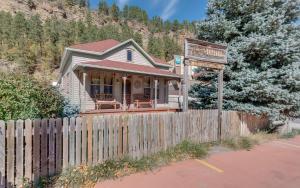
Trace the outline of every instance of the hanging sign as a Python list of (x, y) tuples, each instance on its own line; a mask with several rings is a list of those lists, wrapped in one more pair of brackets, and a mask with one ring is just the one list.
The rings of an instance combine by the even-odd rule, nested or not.
[(189, 38), (185, 39), (185, 59), (189, 60), (192, 66), (209, 68), (216, 69), (224, 69), (224, 66), (227, 62), (227, 46), (208, 42), (194, 39), (190, 39)]
[(175, 65), (180, 65), (182, 62), (182, 56), (176, 55), (174, 57), (175, 61)]

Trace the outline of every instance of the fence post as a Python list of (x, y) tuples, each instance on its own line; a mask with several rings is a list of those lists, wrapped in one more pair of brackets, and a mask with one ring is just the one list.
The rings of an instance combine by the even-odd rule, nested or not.
[(0, 188), (1, 186), (6, 187), (5, 178), (6, 174), (5, 173), (5, 148), (6, 142), (5, 144), (6, 138), (5, 123), (4, 121), (0, 121)]
[(24, 143), (23, 136), (24, 128), (23, 130), (24, 121), (22, 120), (17, 120), (16, 125), (16, 179), (15, 179), (17, 186), (21, 186), (22, 184), (24, 173), (24, 169), (23, 158), (24, 160), (23, 149)]

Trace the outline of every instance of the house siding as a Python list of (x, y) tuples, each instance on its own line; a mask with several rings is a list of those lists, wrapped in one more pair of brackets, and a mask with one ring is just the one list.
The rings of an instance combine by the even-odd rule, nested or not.
[[(87, 69), (86, 70), (81, 69), (73, 71), (74, 66), (78, 63), (83, 62), (107, 59), (109, 60), (137, 64), (154, 67), (154, 64), (148, 59), (136, 48), (132, 44), (128, 44), (128, 45), (118, 48), (104, 55), (89, 54), (78, 52), (71, 52), (68, 58), (65, 66), (62, 72), (62, 78), (60, 86), (60, 89), (63, 95), (70, 100), (70, 103), (74, 105), (78, 105), (82, 111), (93, 110), (95, 109), (95, 102), (91, 94), (91, 75), (92, 71)], [(122, 102), (123, 97), (122, 94), (122, 73), (114, 73), (113, 86), (113, 95), (116, 100)], [(166, 83), (167, 83), (165, 78), (159, 78), (159, 97), (157, 102), (161, 106), (169, 103), (168, 95), (168, 93)], [(131, 94), (139, 94), (144, 92), (143, 85), (143, 76), (137, 75), (132, 75), (130, 79), (131, 81)], [(128, 49), (132, 50), (132, 61), (130, 62), (127, 61), (127, 51)], [(139, 80), (142, 82), (142, 87), (138, 88), (134, 88), (134, 83)], [(85, 87), (84, 89), (83, 74), (84, 70), (87, 73)], [(154, 77), (151, 77), (151, 86), (154, 90)], [(169, 69), (168, 67), (160, 66), (155, 65), (155, 67), (162, 69)], [(110, 72), (104, 71), (100, 74), (111, 74)], [(154, 98), (154, 94), (151, 88), (151, 98)], [(101, 77), (100, 82), (103, 82), (103, 76)], [(133, 98), (131, 99), (132, 103), (133, 103)], [(95, 71), (101, 71), (100, 69)]]
[[(106, 59), (114, 61), (124, 62), (127, 63), (131, 63), (136, 64), (149, 66), (154, 67), (154, 65), (139, 52), (133, 45), (131, 45), (124, 47), (124, 48), (113, 51), (109, 56), (104, 59)], [(127, 59), (127, 50), (131, 50), (132, 52), (132, 61), (128, 62)]]

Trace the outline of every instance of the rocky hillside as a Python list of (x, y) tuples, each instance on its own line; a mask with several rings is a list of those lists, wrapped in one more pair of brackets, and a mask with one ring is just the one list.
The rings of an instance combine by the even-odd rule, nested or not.
[[(184, 37), (194, 37), (193, 29), (193, 23), (168, 22), (164, 22), (158, 17), (151, 18), (140, 16), (147, 13), (138, 7), (129, 7), (129, 11), (130, 15), (125, 16), (125, 10), (120, 11), (118, 7), (114, 7), (118, 12), (113, 12), (113, 4), (111, 7), (107, 6), (106, 11), (92, 10), (77, 4), (70, 5), (65, 3), (73, 0), (0, 0), (0, 63), (0, 67), (7, 69), (10, 67), (19, 67), (27, 73), (32, 74), (36, 77), (48, 80), (55, 80), (61, 57), (64, 48), (75, 43), (79, 43), (106, 39), (111, 38), (122, 41), (133, 38), (153, 55), (167, 61), (171, 60), (174, 54), (178, 54), (182, 53)], [(8, 66), (9, 62), (16, 65)]]
[[(91, 13), (92, 23), (100, 27), (111, 24), (118, 25), (122, 25), (126, 24), (135, 31), (142, 34), (143, 40), (144, 48), (147, 48), (149, 37), (151, 33), (147, 27), (143, 24), (133, 20), (124, 22), (124, 20), (113, 21), (109, 16), (101, 15), (100, 16), (96, 10), (88, 11), (87, 8), (80, 8), (78, 4), (71, 7), (64, 4), (62, 0), (51, 1), (47, 0), (0, 0), (0, 11), (4, 11), (9, 12), (13, 14), (20, 12), (24, 13), (26, 17), (30, 17), (37, 14), (40, 15), (41, 20), (44, 21), (48, 18), (55, 17), (62, 20), (69, 21), (74, 21), (85, 20), (89, 11), (90, 15)], [(182, 30), (174, 32), (171, 30), (166, 34), (178, 42), (180, 46), (183, 46), (184, 38), (189, 37), (194, 37), (195, 35), (193, 32), (182, 29)], [(166, 33), (156, 32), (153, 36), (159, 37), (163, 37)]]

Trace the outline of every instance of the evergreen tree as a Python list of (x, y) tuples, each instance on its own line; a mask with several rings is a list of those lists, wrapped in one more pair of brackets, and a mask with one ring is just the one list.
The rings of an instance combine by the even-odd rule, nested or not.
[(68, 6), (74, 6), (75, 4), (75, 0), (65, 0), (65, 4)]
[[(300, 1), (270, 0), (259, 1), (241, 0), (210, 0), (208, 6), (206, 21), (199, 22), (197, 27), (199, 38), (215, 42), (224, 42), (228, 43), (228, 64), (225, 69), (224, 76), (225, 85), (224, 92), (224, 109), (239, 110), (253, 113), (269, 115), (275, 119), (286, 116), (299, 116), (300, 112), (300, 82), (299, 77), (300, 55), (300, 30), (299, 26), (295, 25), (295, 21), (299, 19), (300, 5)], [(216, 77), (210, 76), (214, 81), (208, 88), (204, 85), (196, 86), (192, 91), (192, 95), (199, 99), (195, 104), (199, 107), (205, 108), (213, 106), (216, 100), (215, 89)]]
[(155, 57), (163, 59), (164, 55), (163, 46), (164, 46), (162, 40), (153, 36), (152, 34), (149, 39), (148, 46), (147, 48), (149, 53), (155, 56)]
[(134, 41), (138, 43), (141, 47), (143, 46), (143, 42), (142, 35), (138, 32), (136, 32), (133, 37)]
[(79, 0), (78, 4), (79, 4), (80, 7), (88, 7), (88, 1), (86, 0)]
[(110, 14), (112, 18), (114, 21), (118, 21), (119, 17), (119, 12), (120, 14), (119, 7), (114, 3), (113, 3), (110, 9)]
[(109, 15), (109, 8), (107, 4), (106, 0), (101, 0), (99, 3), (98, 12), (99, 14), (108, 15)]
[(162, 18), (161, 18), (158, 16), (154, 16), (151, 21), (150, 24), (150, 31), (154, 33), (157, 32), (162, 32), (163, 28), (163, 22)]
[(123, 17), (126, 21), (129, 17), (129, 6), (127, 5), (125, 5), (123, 9), (122, 14)]

